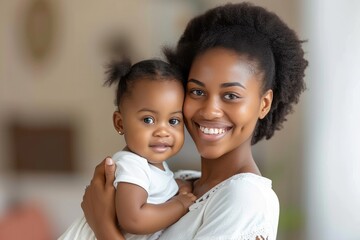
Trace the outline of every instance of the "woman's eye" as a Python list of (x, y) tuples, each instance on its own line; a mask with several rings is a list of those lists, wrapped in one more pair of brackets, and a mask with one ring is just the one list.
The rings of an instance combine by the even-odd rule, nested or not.
[(191, 90), (190, 93), (197, 96), (203, 96), (204, 94), (205, 93), (201, 90), (197, 89), (193, 90)]
[(169, 124), (173, 126), (176, 125), (180, 124), (180, 120), (178, 119), (170, 119), (169, 122)]
[(227, 100), (234, 100), (240, 98), (239, 96), (235, 94), (230, 93), (225, 95), (224, 94), (224, 98)]
[(154, 124), (155, 120), (154, 122), (154, 118), (150, 117), (146, 117), (143, 119), (144, 123), (149, 124)]

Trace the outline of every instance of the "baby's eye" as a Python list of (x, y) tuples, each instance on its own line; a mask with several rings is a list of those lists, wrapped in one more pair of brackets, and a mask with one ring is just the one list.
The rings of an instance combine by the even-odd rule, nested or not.
[(240, 98), (238, 95), (231, 93), (224, 95), (224, 98), (227, 100), (234, 100)]
[(155, 121), (153, 117), (146, 117), (143, 119), (144, 123), (149, 124), (154, 124)]
[(170, 125), (172, 126), (180, 124), (180, 120), (178, 119), (170, 119), (169, 122)]

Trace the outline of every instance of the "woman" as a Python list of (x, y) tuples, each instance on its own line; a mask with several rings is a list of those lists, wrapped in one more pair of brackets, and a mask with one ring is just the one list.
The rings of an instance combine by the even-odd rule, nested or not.
[[(275, 130), (281, 129), (287, 114), (291, 112), (305, 86), (303, 79), (307, 62), (304, 58), (301, 42), (292, 30), (274, 14), (248, 3), (229, 4), (212, 9), (190, 21), (175, 50), (166, 49), (165, 54), (170, 63), (180, 68), (186, 81), (186, 90), (184, 106), (185, 123), (201, 157), (201, 177), (193, 183), (193, 192), (199, 199), (190, 207), (190, 211), (177, 222), (163, 232), (160, 239), (276, 239), (279, 211), (278, 200), (271, 187), (271, 180), (263, 178), (252, 155), (252, 145), (264, 138), (269, 139), (273, 136)], [(107, 159), (105, 164), (101, 163), (96, 169), (92, 182), (85, 194), (82, 205), (87, 221), (99, 239), (124, 239), (116, 226), (114, 203), (114, 190), (112, 186), (114, 168), (111, 159)]]

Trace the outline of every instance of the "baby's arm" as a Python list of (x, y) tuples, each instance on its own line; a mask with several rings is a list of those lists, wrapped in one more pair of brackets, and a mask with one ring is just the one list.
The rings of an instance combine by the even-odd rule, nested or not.
[(196, 199), (192, 193), (180, 194), (174, 197), (168, 201), (162, 204), (150, 204), (146, 202), (148, 195), (146, 191), (141, 187), (132, 183), (119, 182), (117, 186), (116, 197), (116, 212), (118, 221), (122, 229), (130, 233), (143, 235), (153, 233), (165, 228), (176, 222), (180, 218), (187, 213), (189, 207)]

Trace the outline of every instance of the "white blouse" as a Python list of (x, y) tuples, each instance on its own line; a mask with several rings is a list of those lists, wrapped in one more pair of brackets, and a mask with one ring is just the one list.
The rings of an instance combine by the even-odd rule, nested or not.
[[(160, 240), (255, 240), (257, 236), (262, 239), (272, 240), (276, 239), (279, 215), (279, 204), (278, 199), (271, 186), (271, 180), (251, 173), (240, 173), (218, 184), (200, 198), (189, 208), (189, 212), (173, 225), (163, 231)], [(90, 227), (86, 223), (85, 217), (75, 223), (68, 230), (60, 239), (96, 239)], [(188, 171), (182, 171), (175, 173), (175, 178), (191, 178), (200, 176), (200, 172)]]
[(257, 236), (270, 240), (276, 240), (279, 215), (279, 201), (271, 186), (271, 180), (251, 173), (240, 173), (222, 182), (214, 187), (200, 198), (190, 207), (190, 211), (177, 222), (165, 230), (159, 239), (176, 240), (189, 240), (193, 239), (198, 240), (255, 240)]

